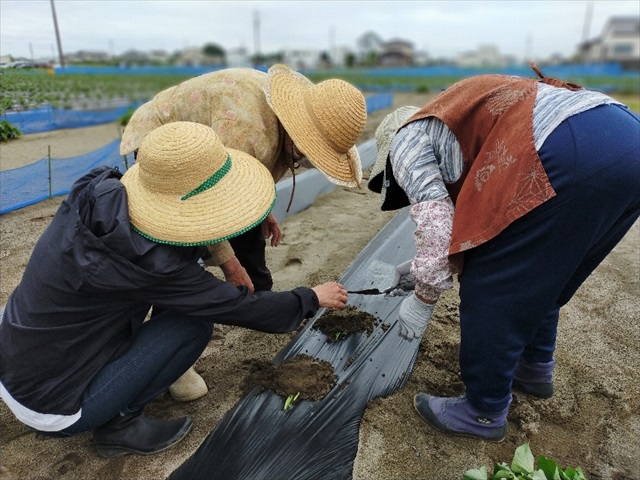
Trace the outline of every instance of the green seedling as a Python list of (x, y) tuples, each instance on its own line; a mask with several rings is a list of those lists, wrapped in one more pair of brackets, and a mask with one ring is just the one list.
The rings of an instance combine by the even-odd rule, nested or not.
[(285, 402), (283, 409), (285, 411), (293, 407), (293, 405), (297, 400), (300, 394), (300, 392), (298, 392), (294, 395), (289, 395)]

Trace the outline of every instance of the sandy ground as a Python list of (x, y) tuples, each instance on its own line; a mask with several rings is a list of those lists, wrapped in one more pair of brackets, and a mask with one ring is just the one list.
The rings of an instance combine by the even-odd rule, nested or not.
[[(360, 443), (352, 477), (359, 480), (460, 479), (466, 469), (511, 460), (515, 447), (529, 441), (533, 452), (557, 460), (560, 466), (581, 466), (590, 480), (640, 480), (640, 227), (638, 223), (591, 276), (561, 313), (555, 375), (556, 395), (546, 402), (516, 392), (509, 416), (509, 430), (506, 440), (499, 444), (443, 435), (424, 424), (412, 408), (412, 397), (419, 391), (453, 395), (462, 392), (458, 369), (459, 330), (456, 287), (440, 300), (422, 343), (416, 365), (405, 387), (390, 397), (372, 401), (364, 413), (360, 429)], [(179, 404), (166, 395), (149, 404), (148, 413), (166, 417), (192, 416), (195, 428), (182, 443), (162, 453), (146, 457), (132, 455), (107, 461), (96, 456), (87, 433), (70, 439), (41, 438), (27, 429), (0, 403), (0, 477), (4, 479), (122, 479), (143, 480), (164, 478), (187, 459), (225, 413), (242, 397), (242, 383), (247, 371), (242, 369), (243, 360), (269, 361), (285, 347), (294, 334), (270, 335), (222, 325), (196, 366), (211, 390), (202, 400)], [(379, 211), (379, 197), (365, 190), (338, 189), (318, 199), (312, 207), (283, 221), (284, 243), (268, 250), (268, 261), (273, 273), (277, 291), (338, 278), (369, 241), (393, 215)], [(62, 198), (56, 198), (0, 216), (0, 303), (4, 304), (20, 278), (35, 241), (49, 222)], [(118, 126), (112, 125), (28, 135), (0, 147), (0, 168), (14, 168), (47, 156), (50, 145), (52, 157), (63, 158), (97, 149), (119, 136)], [(393, 106), (425, 104), (427, 95), (397, 94)], [(362, 141), (372, 137), (376, 126), (391, 109), (371, 114)], [(499, 340), (487, 349), (499, 348)]]

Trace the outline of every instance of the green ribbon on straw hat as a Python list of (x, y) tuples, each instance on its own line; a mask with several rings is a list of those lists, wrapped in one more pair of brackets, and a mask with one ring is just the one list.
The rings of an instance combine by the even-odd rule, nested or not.
[(200, 185), (193, 190), (181, 197), (180, 196), (180, 201), (183, 201), (200, 193), (209, 189), (219, 182), (229, 171), (231, 169), (232, 163), (229, 153), (223, 166), (210, 177), (207, 179)]

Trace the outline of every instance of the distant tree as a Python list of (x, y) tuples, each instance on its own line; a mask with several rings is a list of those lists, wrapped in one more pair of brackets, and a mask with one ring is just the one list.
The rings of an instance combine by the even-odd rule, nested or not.
[(218, 45), (213, 43), (209, 43), (204, 46), (202, 50), (203, 54), (209, 57), (217, 57), (223, 59), (226, 57), (226, 53), (224, 49)]
[(177, 50), (176, 49), (169, 57), (168, 62), (173, 65), (179, 62), (180, 56), (181, 56), (181, 52)]
[(378, 65), (379, 57), (378, 53), (374, 51), (369, 51), (366, 55), (365, 59), (363, 63), (367, 66), (376, 66)]
[(322, 51), (320, 54), (320, 61), (322, 65), (326, 68), (330, 68), (332, 64), (332, 61), (330, 56), (327, 51)]
[(349, 68), (351, 68), (355, 66), (356, 61), (356, 57), (354, 53), (350, 52), (345, 56), (345, 65)]

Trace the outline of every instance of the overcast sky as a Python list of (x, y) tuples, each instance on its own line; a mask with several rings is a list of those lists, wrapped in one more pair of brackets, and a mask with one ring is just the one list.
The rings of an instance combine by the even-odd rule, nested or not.
[[(264, 54), (286, 49), (314, 48), (328, 51), (339, 46), (355, 47), (358, 38), (371, 30), (385, 40), (400, 38), (413, 42), (416, 49), (426, 51), (432, 58), (451, 57), (484, 44), (495, 44), (501, 53), (529, 59), (545, 58), (554, 53), (570, 56), (582, 40), (598, 36), (610, 16), (640, 16), (640, 1), (588, 0), (485, 1), (481, 0), (417, 1), (320, 1), (304, 0), (288, 1), (150, 0), (54, 0), (63, 51), (98, 50), (117, 55), (131, 49), (146, 51), (158, 48), (170, 52), (187, 47), (215, 43), (226, 49), (245, 47), (251, 55), (258, 49)], [(0, 0), (0, 54), (37, 59), (58, 56), (51, 0)], [(253, 28), (257, 17), (260, 28)]]

